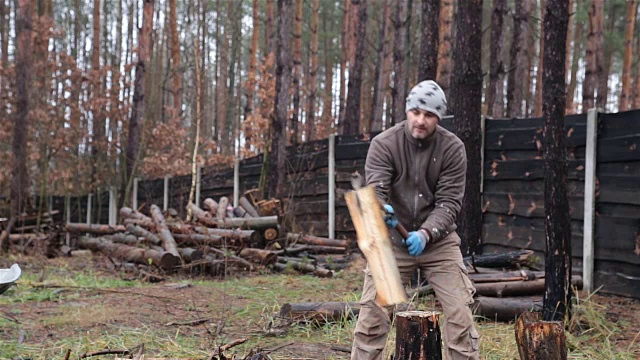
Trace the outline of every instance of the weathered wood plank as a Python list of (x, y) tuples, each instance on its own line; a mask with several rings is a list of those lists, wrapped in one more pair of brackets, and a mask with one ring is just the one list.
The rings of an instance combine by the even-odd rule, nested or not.
[[(544, 179), (544, 160), (540, 159), (531, 159), (529, 160), (510, 160), (504, 161), (500, 160), (488, 161), (484, 163), (484, 176), (485, 180), (497, 180), (518, 179), (523, 180)], [(568, 160), (568, 180), (575, 180), (584, 179), (584, 160)]]
[[(505, 194), (483, 193), (483, 212), (488, 212), (531, 217), (544, 217), (544, 203), (543, 194)], [(582, 198), (578, 197), (569, 197), (571, 219), (583, 219), (583, 214), (584, 202)]]
[(598, 160), (599, 163), (609, 162), (632, 161), (640, 161), (640, 133), (637, 134), (627, 135), (606, 139), (600, 139), (597, 146)]

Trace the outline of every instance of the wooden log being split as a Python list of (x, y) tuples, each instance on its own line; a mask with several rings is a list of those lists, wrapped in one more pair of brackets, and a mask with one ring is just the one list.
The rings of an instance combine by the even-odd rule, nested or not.
[(169, 230), (166, 223), (165, 219), (159, 207), (155, 205), (151, 205), (150, 210), (151, 214), (157, 229), (158, 236), (162, 241), (162, 247), (168, 252), (179, 258), (181, 257), (177, 249), (177, 245), (174, 238), (172, 234)]
[(517, 319), (515, 327), (515, 336), (519, 354), (521, 360), (536, 360), (551, 359), (566, 360), (567, 356), (566, 337), (562, 321), (541, 321), (541, 313), (525, 312)]
[(238, 255), (240, 257), (261, 265), (274, 265), (277, 261), (277, 254), (272, 251), (262, 249), (250, 248), (243, 248)]
[(151, 249), (147, 249), (130, 246), (123, 244), (116, 244), (105, 238), (98, 238), (80, 237), (77, 244), (82, 248), (105, 253), (116, 258), (130, 262), (149, 265), (149, 260), (153, 264), (165, 269), (170, 269), (180, 265), (180, 258), (169, 253)]
[[(544, 293), (545, 281), (544, 279), (535, 279), (537, 280), (525, 281), (513, 281), (499, 282), (477, 283), (475, 285), (477, 295), (496, 297), (540, 294)], [(582, 289), (582, 277), (574, 274), (572, 277), (572, 285), (578, 289)]]
[(331, 278), (333, 275), (333, 271), (327, 269), (302, 262), (296, 261), (292, 261), (285, 263), (277, 263), (273, 266), (278, 270), (282, 271), (290, 267), (302, 273), (311, 273), (315, 276), (323, 278)]
[(349, 320), (358, 316), (360, 309), (360, 304), (356, 302), (345, 303), (343, 302), (312, 302), (308, 303), (286, 303), (281, 306), (279, 316), (293, 322), (314, 322), (321, 325), (327, 323), (337, 322)]
[(358, 245), (367, 259), (377, 291), (376, 301), (382, 306), (399, 304), (407, 301), (406, 294), (400, 278), (398, 267), (393, 253), (388, 231), (383, 219), (381, 208), (372, 186), (368, 186), (358, 190), (346, 192), (345, 197), (357, 234)]
[(260, 217), (260, 215), (256, 209), (247, 198), (243, 196), (239, 198), (239, 205), (243, 207), (252, 217)]
[(479, 296), (475, 300), (473, 307), (474, 313), (493, 321), (513, 321), (521, 314), (527, 311), (542, 311), (542, 297), (521, 297), (499, 298)]
[(439, 326), (439, 312), (411, 311), (405, 311), (396, 314), (396, 342), (394, 359), (411, 360), (438, 360), (442, 359), (441, 342), (442, 344), (441, 334)]
[(525, 265), (529, 262), (530, 258), (533, 254), (533, 250), (519, 250), (519, 251), (497, 254), (477, 255), (473, 257), (464, 257), (464, 263), (469, 266), (476, 266), (493, 268), (498, 267), (518, 267), (522, 265)]
[(295, 243), (326, 246), (342, 247), (347, 248), (349, 245), (349, 241), (345, 240), (332, 239), (313, 236), (309, 235), (292, 233), (287, 233), (287, 241), (290, 243)]
[(125, 226), (121, 225), (102, 225), (96, 224), (74, 223), (67, 223), (65, 227), (66, 231), (72, 233), (88, 233), (102, 235), (112, 234), (126, 231)]
[(126, 224), (126, 230), (132, 234), (139, 237), (143, 237), (146, 241), (154, 245), (159, 245), (163, 242), (157, 235), (139, 226), (132, 224)]

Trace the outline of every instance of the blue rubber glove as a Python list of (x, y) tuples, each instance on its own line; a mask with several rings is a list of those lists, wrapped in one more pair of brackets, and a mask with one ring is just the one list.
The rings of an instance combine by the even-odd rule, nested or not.
[(398, 221), (396, 217), (395, 218), (395, 214), (394, 210), (391, 205), (387, 204), (386, 203), (383, 207), (385, 211), (384, 218), (385, 222), (388, 227), (393, 229), (394, 228), (398, 225)]
[(408, 237), (405, 242), (405, 243), (408, 248), (409, 254), (412, 256), (417, 256), (421, 255), (424, 249), (429, 242), (430, 241), (428, 233), (424, 230), (419, 230), (417, 231), (409, 232)]

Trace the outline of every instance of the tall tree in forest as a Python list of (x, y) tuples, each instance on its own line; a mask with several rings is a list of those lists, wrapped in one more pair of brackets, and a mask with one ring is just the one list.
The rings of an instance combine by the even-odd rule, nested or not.
[(437, 75), (439, 35), (439, 22), (435, 20), (436, 13), (439, 17), (440, 9), (440, 0), (422, 0), (422, 28), (420, 52), (420, 59), (418, 63), (418, 82), (425, 80), (435, 80)]
[(536, 81), (534, 109), (533, 115), (536, 117), (542, 116), (542, 77), (544, 64), (543, 60), (544, 52), (544, 18), (545, 4), (546, 0), (540, 0), (540, 14), (541, 18), (540, 19), (539, 46), (539, 50), (538, 65), (536, 73)]
[(101, 0), (93, 0), (93, 29), (92, 40), (91, 63), (91, 72), (92, 92), (91, 96), (94, 100), (92, 104), (92, 116), (93, 130), (91, 147), (92, 169), (90, 186), (97, 186), (100, 181), (100, 177), (99, 170), (104, 167), (103, 156), (105, 136), (105, 120), (102, 113), (102, 106), (96, 101), (99, 96), (101, 96), (102, 76), (100, 72), (101, 20)]
[(125, 152), (124, 177), (121, 190), (120, 203), (129, 203), (129, 193), (138, 164), (140, 155), (141, 137), (145, 122), (146, 105), (145, 96), (146, 90), (145, 74), (150, 60), (154, 9), (155, 0), (144, 0), (143, 9), (142, 25), (138, 39), (138, 58), (135, 67), (135, 75), (133, 99), (131, 115), (129, 122), (128, 134)]
[(292, 0), (277, 0), (278, 18), (277, 36), (276, 47), (276, 86), (275, 109), (274, 117), (272, 118), (271, 135), (271, 144), (269, 186), (269, 196), (280, 198), (284, 198), (284, 181), (286, 178), (286, 126), (288, 117), (289, 101), (289, 89), (291, 81), (291, 72), (292, 68), (290, 50), (290, 41), (292, 26)]
[(504, 43), (503, 28), (504, 16), (507, 11), (506, 4), (506, 0), (495, 0), (492, 13), (491, 32), (490, 55), (490, 69), (489, 82), (486, 95), (487, 113), (489, 117), (501, 118), (503, 116), (504, 104), (503, 98), (504, 94), (504, 78), (505, 70), (503, 61), (504, 57), (503, 50), (503, 41)]
[(598, 77), (601, 72), (602, 68), (598, 66), (599, 64), (598, 58), (602, 47), (603, 27), (604, 0), (592, 0), (589, 12), (589, 22), (587, 43), (585, 59), (585, 73), (582, 90), (582, 107), (583, 113), (595, 106), (595, 92), (598, 81)]
[(397, 0), (396, 6), (394, 45), (393, 80), (394, 85), (392, 91), (393, 118), (391, 120), (390, 127), (404, 120), (406, 116), (405, 111), (405, 102), (407, 90), (406, 77), (406, 66), (405, 62), (407, 45), (406, 40), (408, 20), (408, 4), (409, 0)]
[(182, 104), (182, 72), (180, 68), (180, 46), (177, 28), (177, 15), (176, 0), (169, 0), (169, 22), (171, 42), (170, 44), (171, 52), (172, 93), (173, 105), (177, 115), (181, 114)]
[[(5, 0), (0, 0), (0, 68), (6, 68), (8, 64), (8, 40), (9, 34), (8, 7), (5, 3)], [(0, 90), (3, 90), (3, 88), (7, 82), (4, 78), (2, 74), (0, 74)]]
[(25, 209), (27, 205), (29, 183), (27, 169), (27, 137), (29, 126), (31, 75), (32, 60), (31, 56), (32, 46), (32, 7), (31, 0), (19, 0), (17, 9), (16, 26), (16, 51), (15, 55), (16, 87), (16, 110), (13, 120), (13, 138), (12, 143), (13, 161), (10, 194), (10, 202), (11, 218), (0, 238), (0, 249), (7, 251), (9, 243), (7, 237), (11, 232), (17, 218)]
[(631, 71), (633, 52), (634, 27), (635, 27), (637, 8), (635, 0), (628, 0), (627, 5), (626, 21), (624, 43), (624, 54), (622, 78), (622, 89), (620, 94), (618, 110), (623, 111), (627, 110), (631, 104), (631, 79), (632, 75)]
[(571, 241), (570, 210), (567, 194), (567, 162), (566, 158), (564, 109), (565, 105), (565, 65), (567, 28), (569, 17), (568, 0), (548, 0), (544, 17), (545, 38), (544, 45), (543, 102), (544, 124), (544, 180), (546, 250), (545, 255), (545, 289), (543, 309), (543, 316), (545, 321), (563, 321), (570, 312), (571, 286)]
[[(330, 130), (334, 121), (332, 112), (333, 98), (333, 76), (334, 60), (330, 37), (326, 35), (329, 31), (328, 18), (327, 12), (324, 10), (322, 20), (323, 33), (325, 34), (323, 43), (324, 47), (324, 66), (325, 70), (324, 83), (322, 120), (323, 127), (327, 128), (327, 133), (333, 133), (336, 131)], [(309, 132), (310, 139), (314, 139), (317, 134), (313, 126)]]
[(582, 39), (584, 31), (584, 24), (583, 24), (575, 20), (575, 33), (573, 41), (573, 47), (570, 74), (570, 80), (567, 89), (567, 94), (565, 110), (567, 114), (573, 113), (575, 110), (574, 99), (577, 86), (577, 75), (583, 47), (582, 44)]
[(454, 121), (457, 135), (464, 142), (467, 158), (466, 183), (462, 206), (465, 210), (460, 213), (458, 220), (458, 227), (462, 241), (461, 246), (462, 254), (473, 253), (479, 244), (482, 232), (482, 214), (480, 190), (482, 165), (481, 160), (481, 126), (482, 80), (481, 58), (482, 38), (482, 17), (477, 15), (482, 13), (483, 0), (467, 0), (459, 3), (456, 25), (456, 39), (454, 51), (454, 69), (449, 101), (454, 115)]
[(359, 129), (361, 108), (361, 96), (364, 58), (366, 37), (367, 16), (367, 0), (352, 0), (352, 6), (359, 8), (358, 25), (354, 31), (358, 32), (356, 38), (355, 58), (349, 72), (348, 92), (346, 105), (348, 110), (345, 116), (344, 131), (344, 135), (354, 135), (359, 133)]
[(303, 1), (301, 0), (294, 0), (295, 4), (293, 34), (293, 110), (290, 122), (290, 129), (291, 133), (290, 144), (297, 144), (299, 135), (298, 126), (301, 120), (300, 115), (300, 97), (301, 89), (302, 67), (302, 29)]
[(250, 127), (249, 122), (253, 112), (253, 104), (254, 100), (253, 96), (256, 89), (257, 65), (257, 56), (260, 24), (259, 21), (260, 17), (258, 0), (252, 0), (252, 29), (251, 44), (249, 52), (249, 61), (247, 79), (244, 86), (245, 88), (245, 96), (246, 98), (244, 112), (245, 128), (244, 126), (245, 149), (250, 149), (252, 139), (253, 135)]
[(441, 0), (439, 18), (439, 27), (438, 62), (438, 66), (436, 78), (436, 82), (440, 85), (447, 96), (449, 95), (449, 90), (451, 79), (451, 74), (453, 66), (452, 62), (453, 58), (451, 53), (452, 43), (453, 16), (454, 10), (453, 0)]
[(391, 49), (390, 32), (392, 23), (391, 18), (391, 0), (385, 0), (383, 7), (383, 14), (379, 31), (379, 37), (378, 41), (376, 65), (374, 71), (374, 86), (372, 100), (372, 114), (370, 119), (368, 128), (372, 131), (378, 131), (382, 130), (382, 125), (385, 95), (389, 80), (389, 73), (387, 70), (387, 60), (390, 56)]
[(339, 96), (338, 103), (339, 107), (338, 116), (338, 133), (342, 135), (344, 128), (344, 123), (346, 100), (346, 78), (348, 58), (349, 52), (348, 48), (350, 44), (349, 39), (350, 37), (349, 32), (351, 28), (350, 19), (350, 12), (351, 0), (344, 0), (343, 15), (342, 23), (341, 42), (342, 46), (340, 67), (339, 90)]
[[(238, 105), (236, 93), (236, 80), (240, 81), (238, 76), (241, 72), (241, 50), (242, 42), (241, 38), (243, 11), (243, 4), (241, 0), (234, 2), (229, 2), (230, 6), (234, 4), (234, 8), (229, 8), (230, 17), (229, 15), (231, 33), (229, 39), (231, 46), (228, 76), (227, 100), (228, 102), (226, 117), (227, 131), (221, 135), (226, 139), (226, 145), (224, 149), (224, 154), (234, 154), (234, 134), (239, 126), (236, 115)], [(206, 35), (206, 18), (203, 17), (203, 29), (202, 33)]]
[(273, 22), (275, 18), (274, 5), (274, 0), (266, 0), (266, 12), (265, 27), (266, 53), (268, 57), (273, 51), (275, 54), (275, 49), (276, 35), (273, 28)]
[(318, 57), (319, 46), (318, 29), (319, 20), (320, 0), (313, 0), (312, 8), (311, 31), (310, 66), (309, 73), (307, 106), (305, 139), (309, 141), (313, 140), (312, 133), (315, 126), (316, 105), (317, 91)]
[(532, 8), (532, 0), (515, 1), (515, 11), (513, 19), (514, 25), (513, 39), (511, 44), (510, 53), (510, 64), (508, 73), (507, 90), (507, 117), (521, 117), (524, 115), (522, 105), (524, 98), (524, 91), (523, 80), (528, 78), (527, 38), (529, 27), (529, 19)]
[(611, 46), (611, 42), (604, 42), (605, 34), (611, 34), (615, 31), (616, 23), (619, 17), (618, 12), (620, 9), (620, 4), (613, 2), (608, 3), (609, 8), (607, 12), (607, 22), (603, 30), (601, 46), (597, 56), (598, 69), (599, 69), (597, 84), (597, 88), (596, 107), (605, 111), (608, 102), (609, 88), (609, 77), (613, 63), (614, 52), (618, 51), (615, 46)]
[[(636, 69), (634, 82), (633, 99), (633, 105), (632, 105), (634, 109), (640, 109), (640, 61), (636, 61)], [(636, 47), (637, 51), (636, 59), (640, 58), (640, 36), (637, 36), (637, 43)]]
[(230, 64), (229, 59), (229, 45), (231, 38), (233, 23), (233, 16), (230, 16), (234, 10), (234, 1), (227, 2), (227, 16), (224, 20), (224, 26), (221, 26), (222, 34), (218, 33), (220, 52), (220, 56), (218, 66), (218, 77), (216, 81), (216, 126), (218, 147), (222, 153), (228, 153), (229, 142), (228, 135), (228, 106), (232, 105), (228, 102), (228, 92), (229, 68)]

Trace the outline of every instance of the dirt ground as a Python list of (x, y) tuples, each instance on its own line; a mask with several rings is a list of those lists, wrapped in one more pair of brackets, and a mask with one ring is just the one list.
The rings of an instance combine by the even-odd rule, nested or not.
[[(249, 351), (282, 346), (271, 354), (278, 355), (277, 359), (348, 359), (348, 353), (332, 349), (332, 345), (349, 346), (350, 329), (338, 330), (339, 334), (326, 334), (325, 338), (289, 339), (278, 337), (278, 324), (268, 321), (274, 309), (268, 307), (274, 301), (266, 296), (262, 303), (232, 284), (227, 288), (219, 281), (217, 286), (208, 286), (209, 277), (199, 276), (172, 275), (164, 281), (153, 284), (134, 282), (133, 286), (90, 289), (90, 284), (57, 286), (64, 279), (76, 278), (80, 274), (89, 272), (95, 277), (116, 281), (129, 280), (134, 275), (117, 269), (105, 257), (88, 255), (83, 257), (48, 259), (24, 258), (0, 259), (0, 268), (7, 268), (13, 261), (20, 263), (28, 283), (19, 285), (21, 290), (27, 287), (48, 290), (43, 298), (19, 298), (5, 304), (0, 294), (0, 323), (12, 326), (0, 326), (0, 359), (4, 359), (2, 349), (14, 343), (29, 344), (32, 348), (40, 346), (59, 346), (61, 354), (67, 341), (72, 349), (80, 341), (86, 348), (101, 349), (99, 343), (91, 344), (90, 340), (119, 332), (126, 335), (130, 331), (152, 332), (156, 342), (176, 337), (177, 333), (191, 343), (175, 344), (177, 348), (192, 347), (201, 349), (202, 356), (207, 350), (240, 338), (260, 338), (249, 345), (236, 347), (238, 358), (243, 358)], [(624, 326), (611, 341), (623, 348), (638, 346), (640, 330), (640, 300), (612, 296), (594, 295), (596, 303), (600, 304), (606, 318), (614, 323), (624, 322)], [(346, 293), (358, 294), (360, 290), (360, 270), (364, 262), (358, 258), (342, 276), (344, 280), (324, 283), (311, 293), (307, 289), (292, 297), (297, 301), (328, 301)], [(270, 291), (274, 284), (265, 281), (246, 291)], [(207, 318), (205, 323), (192, 326), (178, 323)], [(287, 291), (296, 291), (297, 283), (288, 278)], [(236, 274), (229, 277), (254, 277), (259, 278), (260, 274)]]

